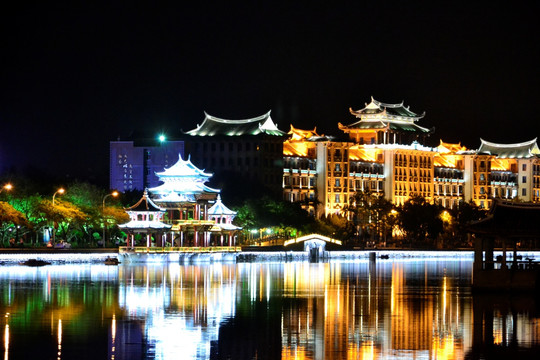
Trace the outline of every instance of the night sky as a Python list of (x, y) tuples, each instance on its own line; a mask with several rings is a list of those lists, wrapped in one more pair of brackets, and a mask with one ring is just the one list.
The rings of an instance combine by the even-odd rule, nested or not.
[(505, 2), (501, 5), (466, 2), (449, 2), (420, 5), (409, 2), (355, 1), (354, 5), (331, 2), (300, 1), (283, 3), (254, 1), (239, 6), (235, 1), (222, 2), (208, 1), (203, 4), (166, 7), (153, 4), (135, 7), (120, 5), (43, 5), (32, 7), (3, 9), (0, 16), (2, 30), (0, 116), (0, 166), (4, 171), (46, 169), (62, 177), (108, 183), (108, 141), (129, 135), (134, 130), (153, 135), (190, 130), (203, 120), (204, 112), (223, 118), (237, 119), (258, 116), (270, 110), (280, 129), (288, 131), (291, 124), (299, 128), (317, 128), (320, 134), (339, 134), (338, 122), (348, 124), (355, 121), (348, 108), (360, 109), (373, 97), (384, 102), (405, 102), (414, 112), (427, 114), (418, 124), (437, 128), (428, 145), (436, 145), (439, 141), (460, 142), (470, 148), (477, 149), (481, 139), (506, 143), (527, 141), (540, 135), (540, 116), (536, 110), (540, 96), (539, 71), (539, 2)]

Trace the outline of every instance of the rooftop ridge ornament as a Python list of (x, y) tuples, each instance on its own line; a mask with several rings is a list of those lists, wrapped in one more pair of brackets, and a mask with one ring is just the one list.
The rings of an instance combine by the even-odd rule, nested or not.
[(511, 144), (496, 143), (484, 140), (483, 138), (480, 138), (481, 142), (487, 145), (497, 147), (519, 147), (536, 144), (537, 140), (537, 136), (533, 139), (528, 141), (526, 141), (519, 143), (509, 143)]
[(245, 119), (239, 119), (233, 120), (220, 118), (204, 112), (205, 117), (203, 122), (194, 129), (185, 132), (185, 134), (193, 136), (233, 136), (252, 135), (256, 136), (262, 134), (276, 136), (284, 136), (287, 134), (279, 129), (270, 116), (272, 110), (270, 110), (262, 115), (256, 117)]
[(239, 123), (253, 122), (260, 121), (262, 120), (270, 117), (271, 110), (268, 111), (268, 112), (262, 115), (253, 118), (239, 119), (227, 119), (221, 118), (211, 115), (206, 112), (204, 112), (206, 118), (213, 121), (219, 122), (236, 124)]

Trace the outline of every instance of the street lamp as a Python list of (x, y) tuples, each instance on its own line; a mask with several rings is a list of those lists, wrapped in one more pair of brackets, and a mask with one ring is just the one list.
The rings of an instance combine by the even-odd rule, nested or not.
[[(53, 194), (52, 201), (52, 205), (54, 209), (55, 203), (55, 198), (56, 194), (60, 194), (60, 195), (64, 194), (65, 190), (64, 188), (60, 188)], [(52, 239), (52, 243), (55, 244), (55, 233), (54, 220), (53, 222)]]
[(113, 193), (108, 194), (103, 197), (102, 206), (102, 210), (104, 219), (103, 228), (103, 238), (102, 236), (103, 243), (103, 247), (105, 247), (105, 243), (106, 227), (106, 221), (104, 212), (105, 208), (105, 202), (106, 198), (110, 196), (116, 197), (120, 194), (116, 191), (111, 192)]
[(0, 194), (4, 189), (9, 191), (14, 187), (9, 183), (5, 184), (1, 189), (0, 187)]

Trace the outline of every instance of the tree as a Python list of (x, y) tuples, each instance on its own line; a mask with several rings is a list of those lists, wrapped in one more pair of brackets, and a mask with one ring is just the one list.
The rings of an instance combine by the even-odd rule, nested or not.
[(357, 228), (358, 239), (363, 238), (364, 242), (369, 237), (371, 240), (384, 238), (391, 222), (391, 211), (394, 205), (381, 194), (376, 194), (368, 190), (369, 191), (357, 191), (349, 198), (349, 204), (345, 210)]
[(82, 228), (88, 219), (88, 215), (75, 205), (65, 201), (57, 199), (53, 207), (52, 202), (48, 200), (42, 200), (38, 206), (40, 212), (43, 213), (45, 218), (53, 222), (53, 226), (59, 235), (63, 236), (66, 241), (70, 242), (75, 239), (81, 239), (84, 232)]
[(5, 247), (7, 239), (8, 242), (12, 237), (15, 242), (19, 236), (18, 229), (22, 226), (29, 226), (26, 217), (21, 212), (17, 210), (7, 202), (0, 201), (0, 237)]
[(468, 241), (468, 232), (467, 227), (471, 222), (480, 220), (486, 216), (487, 211), (480, 208), (472, 200), (468, 202), (460, 202), (458, 206), (450, 211), (452, 218), (452, 223), (449, 227), (450, 237), (447, 245), (451, 247), (464, 246), (469, 246)]
[(441, 210), (439, 206), (428, 203), (424, 197), (416, 196), (407, 200), (399, 210), (399, 218), (398, 220), (399, 226), (412, 246), (413, 242), (417, 245), (426, 245), (431, 241), (432, 243), (443, 230), (443, 223), (440, 216)]

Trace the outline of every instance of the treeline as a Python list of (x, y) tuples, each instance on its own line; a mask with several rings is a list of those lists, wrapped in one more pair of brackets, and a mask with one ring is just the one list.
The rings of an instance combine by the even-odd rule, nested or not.
[(348, 206), (337, 213), (316, 219), (303, 210), (300, 203), (290, 203), (266, 197), (245, 201), (243, 205), (237, 208), (238, 214), (234, 223), (243, 228), (242, 240), (246, 243), (255, 243), (273, 237), (293, 237), (311, 233), (318, 233), (342, 240), (346, 246), (358, 248), (389, 246), (413, 248), (456, 248), (472, 246), (467, 227), (472, 221), (478, 221), (486, 216), (486, 212), (471, 202), (463, 202), (453, 209), (448, 209), (429, 203), (424, 197), (412, 197), (401, 206), (396, 206), (383, 197), (373, 193), (360, 191), (351, 196)]
[[(467, 228), (468, 223), (484, 218), (485, 212), (472, 203), (461, 203), (457, 208), (447, 209), (430, 203), (421, 197), (411, 198), (401, 206), (395, 206), (383, 197), (370, 192), (357, 192), (350, 198), (349, 205), (337, 213), (318, 219), (308, 214), (299, 203), (292, 203), (267, 196), (245, 199), (238, 205), (231, 208), (237, 212), (234, 224), (243, 228), (238, 235), (240, 244), (254, 244), (271, 239), (295, 237), (311, 233), (318, 233), (342, 240), (346, 246), (357, 248), (388, 246), (415, 248), (454, 248), (471, 246)], [(62, 186), (58, 184), (50, 185), (24, 179), (9, 179), (12, 188), (5, 187), (9, 180), (4, 179), (0, 196), (0, 246), (43, 246), (49, 236), (80, 247), (113, 246), (127, 237), (116, 225), (130, 221), (124, 209), (136, 203), (142, 195), (141, 191), (123, 193), (114, 198), (109, 191), (86, 182), (75, 182)], [(66, 189), (63, 193), (58, 192), (60, 188)]]

